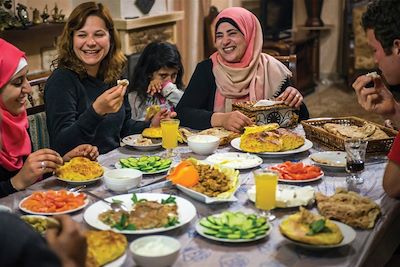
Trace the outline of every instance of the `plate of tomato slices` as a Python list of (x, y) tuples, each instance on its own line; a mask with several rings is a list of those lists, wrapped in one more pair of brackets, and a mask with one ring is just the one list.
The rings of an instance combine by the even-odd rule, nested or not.
[(269, 167), (269, 169), (279, 172), (280, 176), (278, 181), (289, 183), (299, 183), (315, 181), (321, 179), (324, 174), (320, 167), (313, 165), (306, 164), (302, 162), (296, 162), (286, 161), (286, 162)]
[(73, 192), (69, 192), (65, 190), (51, 190), (47, 191), (38, 191), (23, 199), (19, 204), (19, 208), (23, 211), (27, 213), (38, 215), (52, 215), (70, 213), (81, 209), (85, 207), (89, 202), (85, 194), (81, 193)]

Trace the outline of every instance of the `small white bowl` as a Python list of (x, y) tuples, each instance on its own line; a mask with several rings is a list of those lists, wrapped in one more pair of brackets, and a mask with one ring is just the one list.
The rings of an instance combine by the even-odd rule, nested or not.
[(168, 236), (160, 235), (152, 235), (143, 237), (137, 239), (130, 244), (129, 248), (132, 253), (134, 261), (140, 266), (145, 267), (163, 267), (172, 266), (178, 257), (181, 246), (180, 242), (176, 239)]
[(220, 138), (215, 136), (209, 135), (194, 135), (189, 137), (188, 138), (188, 145), (191, 150), (195, 153), (201, 155), (209, 155), (215, 152), (218, 147), (220, 142)]
[(114, 170), (109, 170), (105, 172), (103, 176), (103, 180), (107, 188), (113, 191), (120, 192), (125, 192), (133, 188), (138, 187), (141, 181), (143, 175), (141, 171), (134, 169), (112, 169)]

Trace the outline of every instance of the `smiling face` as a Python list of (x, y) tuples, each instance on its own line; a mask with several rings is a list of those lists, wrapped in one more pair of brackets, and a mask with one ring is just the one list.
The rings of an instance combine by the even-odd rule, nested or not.
[(86, 68), (89, 75), (96, 77), (101, 61), (108, 55), (110, 48), (110, 35), (105, 23), (102, 19), (96, 16), (89, 16), (86, 21), (83, 27), (73, 33), (73, 48), (74, 52), (78, 59), (80, 59)]
[(244, 36), (239, 30), (229, 23), (223, 21), (218, 27), (216, 33), (215, 41), (215, 45), (219, 53), (224, 60), (230, 63), (235, 63), (240, 62), (246, 50), (247, 46)]
[(175, 84), (178, 73), (178, 69), (174, 68), (163, 67), (157, 71), (153, 72), (151, 79), (152, 80), (158, 79), (159, 80), (163, 82), (168, 81), (170, 81)]
[(27, 79), (28, 66), (23, 67), (18, 73), (14, 75), (8, 83), (1, 89), (0, 93), (0, 97), (1, 97), (5, 107), (10, 113), (16, 116), (20, 114), (25, 110), (25, 106), (27, 99), (28, 94), (32, 91), (32, 89)]
[(400, 77), (399, 73), (400, 67), (400, 40), (396, 39), (394, 42), (392, 49), (392, 53), (387, 56), (380, 42), (376, 38), (373, 30), (368, 28), (367, 33), (368, 45), (372, 48), (374, 54), (374, 58), (375, 62), (378, 66), (386, 80), (390, 85), (396, 85), (400, 84)]

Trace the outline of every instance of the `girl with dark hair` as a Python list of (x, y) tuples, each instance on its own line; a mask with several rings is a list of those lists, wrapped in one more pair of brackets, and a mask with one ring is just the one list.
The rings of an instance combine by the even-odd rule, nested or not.
[(128, 88), (129, 92), (129, 101), (132, 108), (132, 118), (136, 120), (149, 120), (162, 106), (170, 111), (174, 109), (183, 94), (182, 90), (183, 86), (182, 78), (183, 74), (183, 67), (180, 54), (176, 46), (167, 42), (152, 42), (146, 46), (141, 55), (136, 66), (132, 77), (129, 77), (130, 83)]

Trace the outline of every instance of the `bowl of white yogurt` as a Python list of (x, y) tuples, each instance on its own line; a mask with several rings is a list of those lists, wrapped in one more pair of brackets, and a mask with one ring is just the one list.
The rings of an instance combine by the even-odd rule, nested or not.
[(151, 235), (136, 239), (130, 244), (129, 248), (132, 253), (134, 261), (140, 266), (145, 267), (163, 267), (172, 266), (178, 257), (181, 246), (180, 242), (176, 239), (172, 237), (161, 235)]
[(194, 135), (189, 137), (188, 138), (188, 142), (187, 142), (190, 149), (195, 153), (201, 155), (209, 155), (215, 152), (219, 145), (220, 141), (218, 137), (210, 135)]

